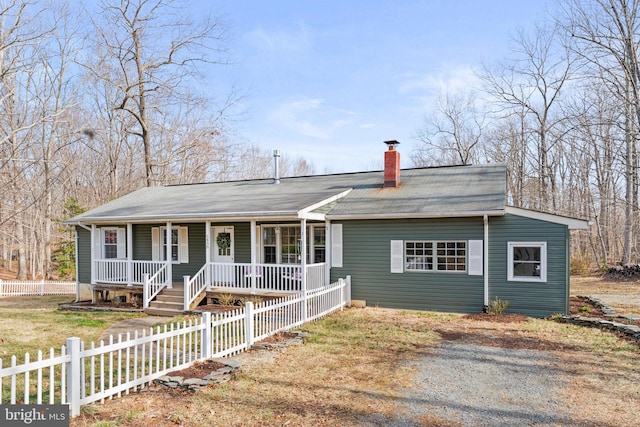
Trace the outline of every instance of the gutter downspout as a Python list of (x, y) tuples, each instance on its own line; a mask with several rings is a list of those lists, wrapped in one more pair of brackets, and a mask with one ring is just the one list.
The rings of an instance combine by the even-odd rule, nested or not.
[(488, 312), (489, 304), (489, 240), (489, 229), (488, 216), (486, 213), (483, 218), (484, 230), (484, 249), (483, 247), (484, 256), (484, 313)]

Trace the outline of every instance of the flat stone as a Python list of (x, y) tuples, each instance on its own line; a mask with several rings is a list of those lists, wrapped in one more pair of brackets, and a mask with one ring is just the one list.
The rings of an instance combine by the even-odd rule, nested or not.
[(204, 377), (205, 380), (210, 381), (215, 381), (224, 376), (224, 374), (219, 372), (212, 372)]
[(183, 384), (189, 386), (195, 385), (196, 386), (205, 386), (209, 384), (210, 383), (206, 380), (199, 378), (189, 378), (184, 381)]

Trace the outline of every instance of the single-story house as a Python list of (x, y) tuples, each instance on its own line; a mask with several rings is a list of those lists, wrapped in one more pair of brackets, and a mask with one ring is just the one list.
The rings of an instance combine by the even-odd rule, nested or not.
[(507, 206), (505, 164), (473, 165), (400, 169), (400, 155), (395, 141), (387, 141), (384, 171), (279, 178), (276, 155), (274, 178), (143, 188), (65, 221), (77, 229), (77, 270), (78, 296), (91, 295), (93, 299), (106, 290), (143, 293), (144, 307), (152, 306), (158, 295), (172, 288), (186, 289), (183, 307), (195, 304), (204, 290), (220, 287), (251, 292), (303, 292), (350, 275), (352, 302), (361, 305), (446, 312), (481, 313), (495, 296), (510, 303), (508, 311), (540, 317), (569, 311), (569, 291), (570, 229), (587, 229), (587, 221)]

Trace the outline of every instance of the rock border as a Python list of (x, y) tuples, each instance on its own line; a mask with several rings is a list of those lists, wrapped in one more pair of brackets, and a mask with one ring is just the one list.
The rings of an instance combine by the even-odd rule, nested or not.
[[(165, 375), (153, 380), (153, 383), (165, 387), (172, 389), (178, 389), (191, 392), (197, 392), (205, 388), (215, 384), (225, 383), (235, 378), (236, 373), (243, 370), (243, 365), (237, 358), (231, 357), (229, 358), (217, 358), (207, 359), (224, 365), (224, 366), (209, 374), (201, 378), (185, 378), (181, 376)], [(287, 338), (282, 341), (276, 342), (260, 342), (251, 346), (250, 350), (260, 351), (279, 350), (285, 349), (291, 346), (303, 344), (309, 334), (301, 331), (286, 331), (296, 335), (295, 337)]]
[[(561, 323), (568, 323), (583, 326), (593, 327), (601, 329), (610, 330), (621, 334), (639, 343), (640, 343), (640, 327), (597, 318), (593, 318), (577, 315), (565, 315), (556, 319)], [(612, 318), (621, 317), (633, 320), (635, 317), (620, 315), (612, 307), (597, 298), (586, 296), (578, 296), (583, 298), (601, 310), (604, 315)]]

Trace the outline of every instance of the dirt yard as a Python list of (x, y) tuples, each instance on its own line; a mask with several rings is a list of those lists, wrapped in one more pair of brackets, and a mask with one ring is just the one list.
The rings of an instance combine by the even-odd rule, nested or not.
[[(640, 425), (640, 351), (637, 345), (604, 331), (521, 316), (461, 315), (367, 308), (350, 309), (313, 324), (304, 325), (311, 337), (304, 345), (292, 347), (285, 351), (250, 352), (243, 355), (253, 362), (231, 382), (211, 387), (194, 394), (171, 391), (155, 386), (106, 403), (84, 407), (82, 415), (72, 421), (72, 426), (197, 426), (294, 425), (298, 426), (415, 425), (455, 426), (491, 424), (500, 420), (538, 420), (535, 425), (603, 426)], [(435, 386), (424, 367), (443, 365), (444, 373), (451, 369), (446, 360), (469, 363), (464, 379), (474, 389), (444, 390), (443, 396), (451, 396), (451, 402), (436, 402), (428, 392)], [(633, 295), (640, 291), (639, 284), (606, 283), (596, 278), (577, 278), (571, 293), (587, 295), (591, 293)], [(539, 409), (526, 398), (527, 382), (518, 376), (527, 371), (531, 376)], [(479, 387), (490, 387), (483, 392), (495, 397), (483, 404), (466, 397), (483, 396)], [(533, 366), (517, 368), (516, 363), (522, 357), (532, 360)], [(484, 357), (460, 359), (466, 349)], [(475, 369), (495, 359), (489, 372)], [(443, 412), (442, 405), (460, 411)], [(578, 300), (574, 306), (579, 310), (582, 306)], [(497, 412), (488, 410), (495, 407), (503, 409)], [(456, 395), (463, 403), (453, 400)]]

